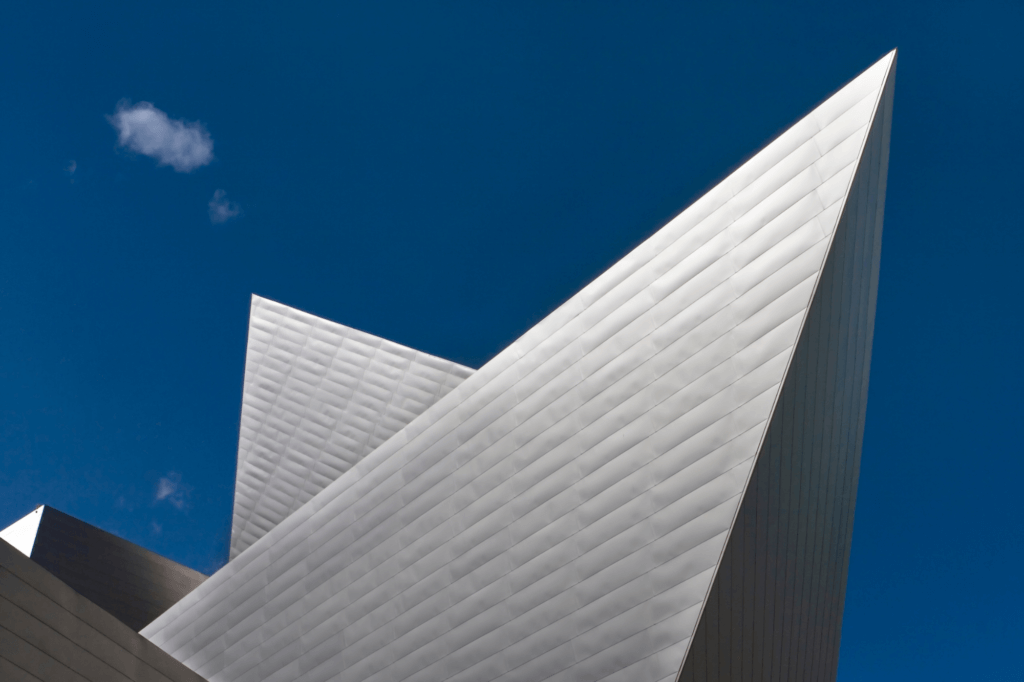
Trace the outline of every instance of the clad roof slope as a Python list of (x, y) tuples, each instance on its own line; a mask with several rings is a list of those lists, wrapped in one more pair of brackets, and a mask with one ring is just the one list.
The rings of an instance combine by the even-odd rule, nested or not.
[(708, 593), (814, 294), (892, 66), (891, 53), (816, 108), (668, 224), (317, 495), (143, 632), (157, 644), (210, 680), (668, 680), (677, 675)]

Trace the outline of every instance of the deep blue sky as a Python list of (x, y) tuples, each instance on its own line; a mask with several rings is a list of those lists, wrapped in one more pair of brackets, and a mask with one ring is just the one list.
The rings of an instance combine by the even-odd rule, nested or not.
[[(693, 11), (680, 4), (466, 3), (425, 10), (422, 3), (318, 8), (252, 3), (5, 3), (0, 43), (0, 528), (43, 502), (208, 573), (224, 560), (228, 541), (249, 298), (252, 292), (471, 366), (482, 364), (651, 233), (764, 143), (894, 46), (899, 48), (889, 187), (870, 396), (840, 663), (840, 680), (1019, 678), (1024, 600), (1020, 506), (1022, 466), (1022, 182), (1024, 15), (1020, 4), (848, 3), (850, 10), (821, 10), (817, 4)], [(202, 120), (214, 140), (214, 162), (185, 174), (120, 148), (108, 117), (123, 98), (151, 102), (174, 119)], [(217, 188), (242, 207), (244, 216), (213, 226), (206, 206)], [(160, 478), (180, 480), (179, 497), (156, 500)]]

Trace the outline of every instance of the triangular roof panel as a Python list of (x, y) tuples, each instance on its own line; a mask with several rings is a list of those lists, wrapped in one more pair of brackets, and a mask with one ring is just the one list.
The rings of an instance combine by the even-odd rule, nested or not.
[[(818, 107), (609, 270), (336, 480), (145, 631), (147, 636), (202, 675), (219, 680), (670, 680), (680, 673), (776, 409), (840, 224), (871, 231), (880, 226), (880, 203), (871, 220), (849, 220), (847, 206), (888, 83), (895, 55), (891, 53)], [(877, 258), (856, 258), (861, 273), (841, 271), (842, 277), (877, 277)], [(865, 187), (876, 194), (885, 174), (872, 171)]]

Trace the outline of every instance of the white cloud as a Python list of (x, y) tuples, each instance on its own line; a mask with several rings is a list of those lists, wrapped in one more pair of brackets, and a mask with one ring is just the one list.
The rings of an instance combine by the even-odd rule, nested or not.
[(187, 506), (189, 493), (191, 492), (191, 487), (182, 483), (181, 475), (172, 471), (165, 477), (161, 477), (158, 482), (155, 497), (155, 502), (159, 502), (165, 500), (177, 509), (182, 510)]
[(148, 102), (141, 102), (131, 107), (126, 100), (118, 104), (116, 112), (107, 118), (117, 131), (119, 144), (134, 151), (156, 159), (160, 165), (169, 165), (177, 172), (189, 172), (210, 163), (213, 158), (213, 139), (201, 123), (170, 119), (167, 114)]
[(209, 203), (209, 216), (212, 224), (220, 224), (239, 216), (241, 213), (241, 208), (237, 203), (227, 199), (225, 190), (217, 189)]

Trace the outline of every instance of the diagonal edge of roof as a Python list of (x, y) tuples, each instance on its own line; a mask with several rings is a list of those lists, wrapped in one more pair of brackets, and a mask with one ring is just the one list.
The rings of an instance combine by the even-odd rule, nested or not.
[[(595, 329), (619, 311), (624, 301), (635, 301), (638, 290), (664, 296), (664, 292), (651, 290), (678, 262), (657, 261), (660, 255), (667, 252), (711, 216), (726, 228), (747, 215), (731, 216), (728, 207), (744, 204), (736, 198), (751, 188), (765, 178), (778, 181), (784, 160), (793, 158), (794, 148), (814, 142), (831, 107), (837, 117), (880, 89), (880, 61), (787, 131), (667, 225), (483, 367), (478, 372), (343, 476), (260, 542), (225, 573), (223, 578), (145, 632), (198, 670), (222, 665), (223, 653), (210, 646), (225, 628), (235, 628), (230, 639), (242, 645), (248, 635), (243, 630), (247, 610), (270, 602), (287, 584), (289, 571), (317, 551), (327, 527), (335, 528), (357, 503), (363, 507), (374, 502), (368, 498), (386, 477), (400, 474), (405, 481), (414, 479), (422, 465), (415, 461), (415, 451), (436, 444), (442, 450), (466, 443), (459, 435), (447, 446), (437, 439), (440, 420), (466, 423), (485, 405), (495, 404), (497, 392), (510, 389), (518, 380), (541, 375), (560, 350), (575, 345), (582, 355), (595, 349), (564, 330)], [(237, 597), (235, 626), (220, 619), (216, 625), (203, 616), (203, 609), (214, 609), (232, 590), (261, 583), (260, 592)], [(843, 187), (821, 180), (811, 190), (846, 196), (853, 168), (844, 176), (833, 173)], [(767, 417), (792, 352), (791, 345), (770, 403)], [(813, 252), (819, 259), (815, 280), (829, 248)], [(271, 627), (277, 638), (288, 624), (278, 622)], [(312, 576), (306, 575), (302, 582), (313, 590)], [(833, 230), (839, 211), (830, 212)], [(800, 323), (810, 302), (809, 290), (806, 299)], [(281, 614), (267, 613), (263, 616), (280, 620)], [(819, 149), (816, 158), (823, 161), (826, 155)], [(316, 565), (304, 566), (304, 570), (317, 571)], [(738, 483), (745, 486), (746, 475)], [(318, 556), (322, 566), (326, 556)], [(676, 644), (685, 645), (688, 637)], [(255, 635), (262, 625), (249, 633)]]
[[(875, 70), (881, 73), (881, 81), (873, 105), (870, 119), (867, 124), (868, 132), (864, 137), (857, 155), (856, 170), (851, 174), (846, 188), (843, 193), (842, 206), (836, 217), (829, 239), (829, 246), (825, 256), (827, 260), (838, 234), (838, 228), (845, 216), (852, 190), (857, 179), (863, 162), (865, 149), (870, 140), (871, 132), (876, 125), (880, 126), (879, 133), (883, 140), (885, 161), (881, 165), (888, 167), (888, 130), (881, 131), (890, 122), (878, 120), (880, 112), (891, 107), (893, 94), (892, 83), (895, 73), (897, 49), (893, 49), (867, 70), (865, 74)], [(701, 622), (708, 604), (708, 598), (714, 585), (731, 537), (736, 529), (736, 522), (741, 510), (738, 504), (708, 585), (707, 593), (701, 603), (694, 629)], [(769, 426), (776, 417), (778, 402), (782, 394), (781, 385), (771, 410), (770, 417), (757, 448), (757, 453), (742, 488), (739, 501), (746, 499), (755, 471), (754, 467), (762, 456)], [(825, 261), (819, 271), (811, 296), (812, 301), (816, 300), (825, 270)], [(681, 677), (693, 642), (692, 636), (686, 644), (677, 677)], [(809, 305), (801, 322), (798, 339), (803, 339), (811, 309)], [(875, 180), (880, 183), (882, 199), (878, 206), (884, 206), (885, 173)], [(789, 359), (784, 376), (788, 378), (795, 358), (796, 345)], [(867, 275), (877, 281), (877, 262), (874, 262), (875, 273)], [(874, 218), (880, 223), (881, 219), (879, 215)], [(873, 303), (873, 293), (868, 296)], [(869, 317), (874, 318), (873, 311)]]

